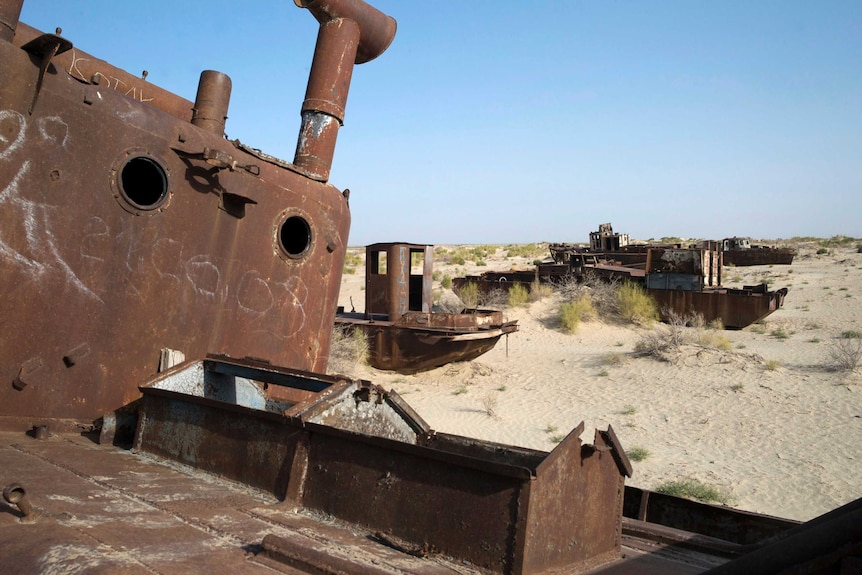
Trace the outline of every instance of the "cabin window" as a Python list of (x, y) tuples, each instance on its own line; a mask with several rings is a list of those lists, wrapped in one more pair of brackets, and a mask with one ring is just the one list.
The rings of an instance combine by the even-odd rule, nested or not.
[(121, 197), (136, 210), (153, 210), (158, 208), (167, 200), (169, 191), (167, 174), (162, 166), (155, 159), (145, 156), (137, 156), (129, 159), (121, 166), (119, 177), (117, 182)]
[(419, 250), (411, 249), (410, 253), (411, 259), (411, 264), (410, 275), (417, 275), (421, 276), (424, 272), (424, 265), (425, 255), (424, 250)]
[(307, 221), (302, 217), (294, 215), (287, 218), (282, 222), (279, 228), (278, 237), (279, 245), (282, 251), (291, 258), (299, 258), (306, 254), (311, 246), (312, 238), (312, 234), (311, 229)]
[(387, 251), (375, 251), (371, 253), (370, 272), (375, 275), (387, 275)]

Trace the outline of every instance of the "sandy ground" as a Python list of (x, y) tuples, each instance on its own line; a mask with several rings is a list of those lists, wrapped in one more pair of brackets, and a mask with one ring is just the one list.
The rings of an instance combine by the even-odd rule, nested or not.
[[(396, 391), (436, 430), (547, 451), (583, 419), (587, 428), (581, 440), (592, 443), (594, 429), (612, 425), (625, 449), (642, 448), (649, 456), (634, 464), (634, 474), (627, 484), (652, 489), (666, 481), (691, 478), (722, 489), (736, 508), (804, 521), (862, 496), (862, 377), (857, 373), (836, 372), (829, 351), (843, 331), (862, 331), (862, 256), (852, 244), (817, 255), (818, 244), (803, 244), (793, 265), (726, 268), (724, 285), (735, 287), (770, 279), (770, 289), (790, 288), (783, 309), (745, 330), (721, 332), (730, 342), (730, 351), (687, 345), (669, 362), (635, 355), (635, 344), (650, 328), (599, 321), (583, 322), (575, 334), (564, 333), (557, 320), (559, 296), (548, 297), (524, 307), (505, 309), (509, 319), (517, 319), (521, 328), (479, 359), (409, 376), (359, 366), (354, 374)], [(435, 262), (435, 271), (452, 276), (530, 266), (531, 258), (506, 259), (502, 247), (481, 267)], [(361, 311), (364, 307), (364, 267), (344, 276), (339, 304)]]

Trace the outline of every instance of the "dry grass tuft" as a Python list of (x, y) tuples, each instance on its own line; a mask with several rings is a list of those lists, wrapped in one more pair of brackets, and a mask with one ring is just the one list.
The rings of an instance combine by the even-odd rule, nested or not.
[(334, 324), (326, 373), (353, 376), (358, 367), (366, 363), (369, 349), (367, 338), (361, 330)]

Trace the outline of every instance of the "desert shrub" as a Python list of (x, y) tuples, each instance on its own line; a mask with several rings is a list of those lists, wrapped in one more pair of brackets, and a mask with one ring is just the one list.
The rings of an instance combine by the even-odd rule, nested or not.
[(579, 282), (574, 275), (569, 275), (564, 279), (554, 284), (552, 289), (557, 292), (563, 301), (571, 301), (577, 299), (584, 293), (588, 291), (586, 284)]
[(699, 345), (705, 347), (729, 351), (732, 347), (731, 343), (724, 333), (711, 328), (704, 328), (704, 319), (702, 315), (694, 313), (682, 315), (666, 308), (662, 311), (667, 323), (658, 326), (653, 330), (642, 335), (635, 345), (635, 354), (647, 356), (662, 360), (667, 360), (668, 354), (679, 349), (682, 345)]
[(782, 340), (787, 339), (791, 336), (781, 328), (778, 328), (774, 330), (769, 334), (774, 338)]
[(828, 249), (824, 248), (819, 248), (816, 252), (817, 255), (821, 255), (828, 254)]
[(665, 360), (668, 352), (678, 349), (685, 341), (684, 333), (681, 327), (676, 326), (662, 325), (652, 331), (644, 333), (635, 344), (634, 349), (635, 354)]
[(620, 303), (618, 295), (618, 289), (621, 284), (619, 280), (615, 279), (609, 281), (594, 274), (587, 272), (583, 278), (583, 284), (590, 294), (591, 300), (597, 312), (600, 317), (614, 317), (620, 315)]
[(502, 308), (509, 304), (509, 292), (501, 288), (490, 289), (488, 292), (480, 294), (479, 299), (479, 304), (485, 307), (496, 308)]
[(862, 363), (862, 338), (856, 337), (841, 337), (834, 340), (829, 346), (829, 354), (833, 368), (837, 371), (855, 371)]
[(765, 368), (769, 371), (776, 371), (781, 365), (781, 364), (778, 360), (770, 359), (765, 362)]
[(860, 243), (856, 245), (856, 249), (857, 253), (862, 253), (862, 243)]
[(552, 295), (553, 289), (550, 285), (542, 283), (536, 279), (530, 286), (529, 299), (533, 302), (541, 300)]
[(547, 244), (540, 243), (538, 244), (528, 244), (510, 245), (506, 246), (506, 258), (516, 257), (533, 258), (540, 256), (549, 255)]
[(633, 447), (625, 453), (631, 461), (638, 462), (645, 460), (650, 454), (648, 450), (642, 447)]
[(493, 394), (489, 393), (482, 398), (481, 402), (483, 410), (489, 417), (496, 418), (497, 416), (497, 396)]
[(697, 500), (702, 502), (726, 504), (730, 501), (730, 496), (726, 491), (717, 487), (703, 483), (695, 479), (688, 478), (679, 480), (665, 482), (655, 488), (655, 491), (668, 495)]
[(359, 254), (348, 251), (345, 255), (345, 266), (356, 267), (362, 265), (363, 261), (363, 257)]
[(334, 325), (331, 341), (327, 372), (348, 375), (352, 375), (359, 365), (366, 363), (369, 348), (367, 339), (364, 333), (360, 330), (340, 325)]
[(720, 333), (710, 330), (699, 332), (696, 342), (703, 346), (722, 350), (726, 351), (730, 351), (732, 347), (730, 340), (722, 333)]
[(479, 286), (474, 282), (467, 282), (459, 288), (455, 290), (456, 294), (461, 300), (466, 308), (474, 309), (478, 306), (479, 298)]
[(841, 333), (841, 339), (862, 339), (862, 332), (855, 330), (848, 330)]
[(441, 287), (448, 289), (451, 289), (452, 285), (452, 279), (448, 274), (444, 274), (441, 280)]
[(584, 293), (581, 297), (569, 302), (563, 302), (560, 306), (560, 321), (565, 331), (569, 333), (575, 333), (581, 321), (585, 321), (596, 315), (595, 307), (593, 307), (589, 293)]
[(634, 323), (647, 325), (658, 320), (658, 311), (656, 303), (649, 295), (644, 288), (636, 284), (629, 282), (623, 282), (617, 288), (617, 296), (619, 303), (619, 312), (622, 317)]
[(509, 288), (508, 297), (508, 305), (511, 307), (516, 307), (524, 305), (528, 303), (530, 298), (529, 293), (526, 287), (520, 283), (515, 283)]

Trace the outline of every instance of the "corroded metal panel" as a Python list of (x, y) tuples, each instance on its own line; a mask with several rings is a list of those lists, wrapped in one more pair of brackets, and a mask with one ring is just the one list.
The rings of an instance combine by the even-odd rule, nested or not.
[[(582, 424), (550, 453), (435, 433), (396, 395), (365, 383), (308, 377), (275, 368), (261, 369), (237, 361), (224, 366), (219, 360), (207, 360), (201, 369), (194, 363), (181, 365), (142, 388), (144, 394), (135, 448), (261, 489), (300, 508), (327, 515), (414, 548), (450, 556), (495, 573), (539, 574), (568, 565), (581, 569), (614, 559), (619, 555), (623, 481), (631, 469), (611, 429), (596, 435), (595, 445), (581, 445)], [(313, 399), (287, 408), (291, 415), (283, 415), (284, 406), (268, 402), (262, 405), (238, 405), (231, 397), (252, 396), (233, 392), (241, 387), (289, 386), (314, 387), (328, 382)], [(213, 372), (231, 377), (208, 377)]]
[(655, 299), (663, 319), (670, 320), (668, 312), (676, 313), (680, 318), (692, 313), (696, 313), (702, 316), (706, 323), (719, 319), (727, 329), (741, 329), (769, 315), (781, 307), (787, 292), (787, 287), (774, 291), (767, 291), (764, 287), (756, 289), (707, 289), (703, 291), (693, 291), (662, 289), (648, 289), (648, 293)]

